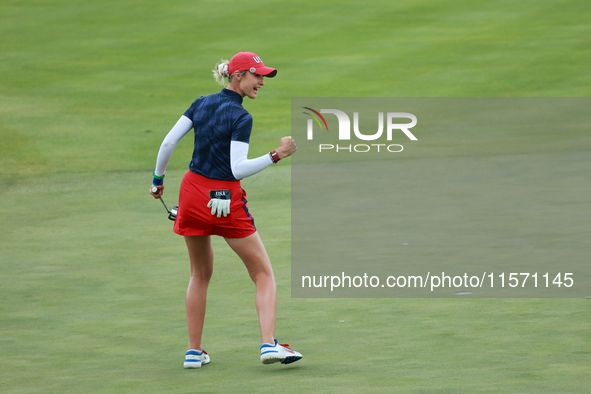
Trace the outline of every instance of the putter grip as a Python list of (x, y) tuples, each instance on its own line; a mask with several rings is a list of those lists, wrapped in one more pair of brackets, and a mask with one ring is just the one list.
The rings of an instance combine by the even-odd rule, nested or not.
[(155, 186), (154, 185), (151, 189), (152, 193), (157, 194), (158, 192), (158, 188)]

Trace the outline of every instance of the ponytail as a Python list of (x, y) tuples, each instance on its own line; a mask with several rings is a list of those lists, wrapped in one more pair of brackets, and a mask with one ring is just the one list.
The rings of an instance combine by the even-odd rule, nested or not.
[(221, 62), (217, 64), (216, 65), (212, 72), (217, 83), (223, 86), (225, 86), (230, 77), (228, 69), (229, 60), (221, 60)]

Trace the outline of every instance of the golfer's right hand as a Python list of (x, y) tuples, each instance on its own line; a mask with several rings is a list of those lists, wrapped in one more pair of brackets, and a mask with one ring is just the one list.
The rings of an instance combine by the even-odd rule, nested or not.
[(150, 193), (155, 199), (159, 199), (162, 196), (164, 187), (163, 185), (158, 186), (152, 185), (150, 188)]
[(277, 154), (279, 155), (279, 159), (282, 159), (286, 157), (290, 156), (297, 151), (297, 147), (295, 143), (295, 141), (291, 136), (287, 136), (282, 138), (281, 138), (279, 147), (276, 150)]

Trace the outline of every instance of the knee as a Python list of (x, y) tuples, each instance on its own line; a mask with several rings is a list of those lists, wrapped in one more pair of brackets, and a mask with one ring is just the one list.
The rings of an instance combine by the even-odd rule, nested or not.
[(272, 269), (266, 269), (264, 270), (250, 271), (249, 273), (251, 278), (255, 284), (262, 284), (271, 285), (275, 287), (276, 285), (274, 275)]
[(208, 267), (202, 267), (200, 268), (191, 270), (191, 277), (201, 282), (209, 283), (213, 273), (213, 270)]

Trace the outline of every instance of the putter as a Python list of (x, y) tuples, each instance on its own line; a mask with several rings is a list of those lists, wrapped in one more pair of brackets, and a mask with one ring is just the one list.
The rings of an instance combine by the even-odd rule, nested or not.
[[(173, 221), (175, 221), (178, 209), (178, 206), (174, 206), (172, 210), (169, 210), (167, 206), (163, 200), (161, 196), (159, 199), (162, 203), (164, 207), (169, 215), (168, 218)], [(154, 193), (158, 193), (158, 188), (155, 187), (155, 186), (150, 190)]]

